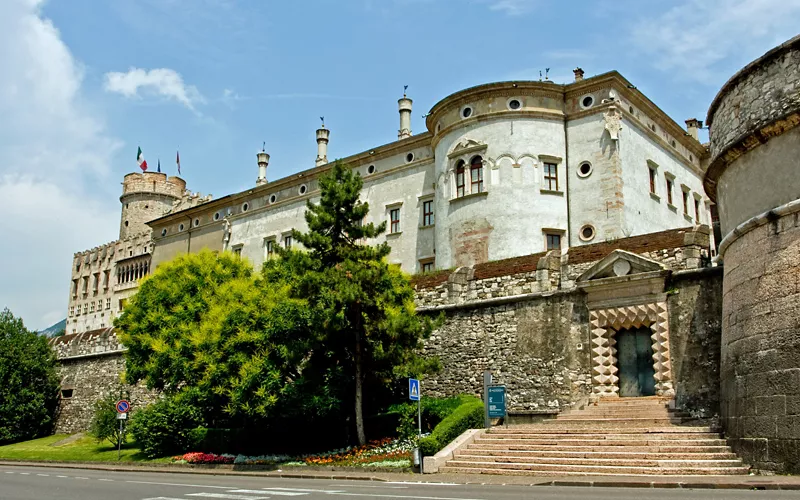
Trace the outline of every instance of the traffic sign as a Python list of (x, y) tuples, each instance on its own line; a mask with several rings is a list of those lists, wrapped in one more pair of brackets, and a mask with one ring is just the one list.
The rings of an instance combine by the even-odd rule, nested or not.
[(420, 384), (418, 379), (409, 379), (409, 399), (413, 401), (419, 401), (421, 395), (420, 388)]
[(127, 420), (128, 413), (117, 413), (117, 419), (120, 420)]
[(116, 402), (115, 406), (118, 413), (125, 413), (129, 412), (130, 408), (130, 402), (126, 400), (120, 400)]
[(488, 386), (488, 416), (491, 418), (502, 418), (506, 416), (506, 403), (505, 386), (501, 385)]

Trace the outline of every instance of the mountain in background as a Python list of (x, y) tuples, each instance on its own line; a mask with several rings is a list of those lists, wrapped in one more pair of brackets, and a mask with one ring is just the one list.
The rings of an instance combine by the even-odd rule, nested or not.
[(38, 334), (44, 335), (48, 337), (52, 337), (60, 332), (65, 330), (67, 322), (66, 318), (47, 328), (39, 331)]

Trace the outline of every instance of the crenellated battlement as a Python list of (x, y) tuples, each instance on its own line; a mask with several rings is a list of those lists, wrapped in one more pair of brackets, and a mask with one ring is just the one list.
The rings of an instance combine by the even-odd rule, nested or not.
[(167, 176), (167, 174), (156, 172), (142, 172), (140, 173), (130, 173), (124, 176), (123, 184), (123, 192), (122, 197), (132, 194), (139, 193), (144, 193), (159, 194), (176, 198), (181, 198), (186, 190), (186, 181), (179, 177), (175, 176)]

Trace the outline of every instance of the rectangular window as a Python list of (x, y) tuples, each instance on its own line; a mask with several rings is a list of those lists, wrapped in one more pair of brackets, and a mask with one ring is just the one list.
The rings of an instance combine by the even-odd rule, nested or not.
[(649, 168), (650, 193), (655, 194), (656, 194), (656, 170), (652, 168)]
[(287, 250), (291, 249), (292, 245), (292, 237), (291, 235), (288, 235), (284, 236), (284, 248)]
[(425, 262), (421, 262), (421, 269), (422, 273), (426, 273), (434, 271), (434, 261), (429, 261)]
[(89, 304), (89, 311), (90, 313), (94, 313), (95, 309), (94, 301)]
[(559, 190), (558, 182), (558, 178), (557, 165), (552, 163), (544, 163), (544, 184), (546, 190), (555, 191)]
[(77, 297), (78, 291), (78, 279), (74, 279), (73, 282), (73, 297)]
[(548, 251), (561, 249), (561, 235), (554, 233), (546, 233), (546, 243)]
[(74, 316), (75, 311), (75, 307), (74, 306), (70, 306), (69, 313), (70, 316)]
[(242, 251), (243, 246), (237, 246), (232, 249), (234, 255), (238, 257), (241, 257)]
[(390, 210), (390, 234), (399, 233), (400, 231), (400, 208), (395, 208)]
[(483, 186), (483, 177), (482, 173), (483, 171), (481, 163), (476, 165), (472, 165), (470, 170), (471, 176), (471, 194), (481, 193)]
[(111, 299), (109, 298), (107, 298), (106, 301), (105, 309), (107, 310), (111, 308)]
[(674, 181), (670, 178), (665, 176), (666, 182), (667, 196), (667, 200), (668, 204), (672, 205), (673, 203), (673, 196), (672, 191), (673, 193)]
[(104, 282), (103, 280), (104, 289), (108, 290), (110, 283), (110, 270), (106, 270), (105, 272), (104, 270)]
[(685, 215), (688, 215), (688, 209), (689, 191), (683, 191), (683, 210)]
[(694, 200), (695, 217), (695, 221), (699, 224), (701, 220), (700, 205), (700, 199), (696, 198)]
[(430, 226), (434, 225), (433, 200), (423, 201), (423, 226)]
[(273, 239), (266, 239), (264, 243), (265, 247), (265, 260), (269, 260), (270, 259), (274, 256), (275, 250), (275, 240)]
[(77, 315), (81, 315), (81, 308), (82, 310), (80, 303), (77, 307)]
[(456, 197), (463, 197), (465, 194), (465, 174), (463, 166), (456, 170), (456, 192), (457, 190)]

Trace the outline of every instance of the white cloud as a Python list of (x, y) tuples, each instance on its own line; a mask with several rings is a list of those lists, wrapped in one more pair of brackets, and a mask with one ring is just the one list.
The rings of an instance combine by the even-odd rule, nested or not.
[[(772, 47), (797, 34), (800, 23), (800, 0), (686, 0), (657, 16), (651, 16), (636, 23), (632, 32), (632, 40), (635, 46), (647, 54), (659, 69), (666, 71), (676, 71), (679, 79), (689, 79), (711, 84), (718, 84), (732, 74), (730, 66), (737, 69)], [(725, 74), (722, 78), (717, 73), (721, 71)]]
[(479, 0), (483, 3), (489, 4), (490, 10), (505, 12), (506, 14), (513, 15), (520, 15), (528, 12), (538, 5), (539, 0)]
[(0, 75), (0, 182), (0, 232), (3, 243), (0, 248), (0, 308), (7, 307), (25, 320), (28, 327), (43, 328), (66, 316), (70, 270), (73, 252), (114, 239), (118, 226), (118, 208), (108, 193), (95, 194), (106, 185), (116, 186), (109, 178), (109, 166), (120, 145), (119, 141), (107, 135), (103, 121), (81, 99), (82, 69), (60, 37), (58, 30), (40, 13), (41, 0), (4, 0), (0, 5)]
[(195, 86), (185, 84), (181, 75), (172, 69), (166, 68), (160, 68), (148, 70), (137, 68), (130, 68), (128, 72), (110, 72), (105, 75), (105, 87), (107, 91), (119, 93), (128, 98), (141, 97), (140, 90), (144, 93), (153, 93), (179, 102), (191, 110), (196, 111), (195, 105), (206, 101)]

